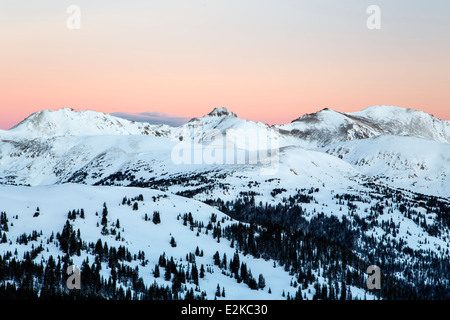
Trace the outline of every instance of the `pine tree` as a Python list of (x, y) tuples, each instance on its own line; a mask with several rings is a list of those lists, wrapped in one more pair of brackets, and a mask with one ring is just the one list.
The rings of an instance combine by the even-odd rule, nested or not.
[(160, 215), (159, 211), (154, 211), (153, 214), (153, 218), (152, 220), (154, 224), (158, 224), (161, 223)]
[(294, 299), (297, 300), (303, 300), (301, 289), (300, 287), (297, 291)]
[(259, 274), (258, 281), (258, 287), (259, 289), (263, 289), (265, 286), (265, 279), (263, 275), (261, 274)]
[(167, 263), (165, 269), (165, 279), (166, 281), (170, 281), (171, 277), (171, 268), (169, 263)]
[(199, 285), (198, 278), (198, 272), (196, 264), (195, 263), (192, 267), (191, 274), (192, 279), (196, 285)]
[(221, 266), (222, 268), (227, 269), (227, 257), (225, 253), (223, 255)]
[(215, 296), (218, 297), (222, 296), (221, 295), (220, 287), (218, 283), (217, 285), (217, 288)]
[(200, 273), (200, 278), (202, 278), (202, 280), (205, 276), (205, 271), (203, 263), (201, 266)]
[(340, 300), (346, 300), (347, 295), (347, 291), (346, 286), (344, 281), (343, 280), (341, 287), (341, 291)]
[(108, 226), (107, 225), (107, 220), (108, 210), (105, 202), (103, 206), (102, 216), (101, 225), (104, 227)]
[(246, 264), (243, 262), (242, 261), (241, 268), (241, 276), (240, 276), (244, 283), (248, 283), (248, 273)]
[(217, 250), (213, 257), (214, 261), (214, 265), (216, 265), (220, 267), (221, 265), (219, 252)]

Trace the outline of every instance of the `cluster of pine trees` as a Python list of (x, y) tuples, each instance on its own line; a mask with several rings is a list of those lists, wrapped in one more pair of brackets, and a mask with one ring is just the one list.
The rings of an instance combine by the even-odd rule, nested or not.
[(6, 234), (9, 230), (8, 225), (8, 219), (6, 213), (7, 212), (0, 212), (0, 243), (7, 243), (8, 240)]
[[(348, 218), (338, 219), (334, 216), (327, 216), (322, 213), (316, 213), (307, 219), (301, 205), (302, 201), (316, 201), (312, 198), (289, 197), (277, 205), (255, 203), (253, 196), (244, 196), (234, 201), (225, 202), (221, 199), (206, 201), (233, 218), (250, 224), (249, 226), (238, 223), (221, 230), (221, 235), (232, 241), (232, 245), (247, 254), (277, 261), (298, 278), (296, 284), (306, 289), (311, 284), (315, 285), (315, 298), (322, 299), (350, 298), (352, 294), (344, 293), (337, 281), (347, 286), (354, 286), (365, 289), (366, 270), (369, 265), (378, 265), (383, 271), (383, 285), (381, 290), (374, 292), (382, 299), (450, 299), (450, 292), (446, 289), (450, 284), (450, 261), (445, 256), (441, 256), (429, 250), (413, 250), (406, 246), (403, 239), (396, 239), (400, 226), (392, 221), (378, 220), (378, 216), (396, 210), (432, 234), (439, 234), (438, 230), (448, 232), (449, 225), (446, 217), (450, 216), (450, 206), (437, 198), (422, 195), (407, 199), (399, 192), (392, 192), (378, 188), (376, 194), (383, 194), (370, 209), (368, 218), (362, 220), (357, 213), (361, 204), (372, 202), (373, 198), (344, 194), (334, 196), (338, 204), (345, 205), (348, 211)], [(379, 227), (392, 236), (388, 241), (380, 241), (372, 236), (368, 236), (363, 232), (374, 227)], [(428, 213), (434, 213), (437, 217), (433, 224), (427, 223), (423, 215), (416, 208), (426, 208)], [(326, 276), (328, 283), (325, 287), (317, 286), (317, 275)]]

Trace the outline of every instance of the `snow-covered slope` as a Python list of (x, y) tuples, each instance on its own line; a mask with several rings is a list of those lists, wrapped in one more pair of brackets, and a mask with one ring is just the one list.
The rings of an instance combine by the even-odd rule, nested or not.
[[(214, 264), (213, 256), (218, 251), (231, 259), (237, 251), (226, 238), (213, 239), (213, 232), (206, 227), (210, 224), (215, 228), (219, 226), (223, 229), (237, 222), (215, 209), (197, 201), (158, 191), (138, 188), (99, 187), (65, 184), (45, 187), (28, 187), (0, 186), (0, 209), (8, 218), (9, 231), (4, 232), (8, 240), (0, 245), (0, 255), (10, 251), (19, 257), (47, 242), (46, 249), (38, 253), (34, 260), (47, 264), (51, 255), (55, 261), (64, 256), (55, 234), (61, 233), (67, 220), (73, 229), (78, 231), (84, 243), (96, 243), (100, 240), (102, 244), (110, 249), (122, 247), (128, 248), (135, 257), (126, 264), (133, 269), (138, 268), (145, 285), (149, 286), (156, 282), (160, 286), (172, 287), (172, 281), (164, 278), (164, 270), (161, 266), (160, 277), (155, 277), (154, 271), (162, 254), (168, 259), (173, 258), (178, 269), (189, 272), (195, 264), (199, 270), (202, 264), (206, 270), (204, 278), (199, 278), (198, 286), (191, 281), (186, 282), (186, 290), (182, 291), (181, 298), (188, 289), (206, 293), (206, 299), (214, 299), (218, 284), (227, 295), (218, 299), (248, 300), (274, 300), (285, 299), (288, 293), (293, 297), (297, 289), (290, 285), (294, 277), (274, 260), (261, 259), (239, 252), (239, 259), (256, 278), (261, 273), (265, 280), (265, 289), (251, 290), (248, 285), (238, 281)], [(81, 254), (71, 256), (74, 265), (81, 267), (84, 261), (96, 261), (95, 255), (87, 248), (81, 250)], [(111, 266), (104, 260), (101, 264), (102, 276), (106, 279), (111, 276)], [(34, 230), (37, 238), (19, 244), (15, 241), (24, 235), (32, 235)], [(183, 224), (183, 217), (189, 213), (197, 225), (194, 229), (190, 224)], [(354, 297), (362, 298), (364, 291), (357, 288), (351, 288)], [(107, 223), (105, 229), (101, 223), (104, 208), (107, 209)], [(159, 212), (161, 222), (156, 224), (151, 220), (155, 211)], [(195, 262), (185, 259), (190, 254), (194, 255), (198, 247), (202, 255), (195, 255)], [(305, 297), (311, 300), (313, 291), (312, 286), (305, 290)], [(72, 211), (78, 211), (74, 218), (67, 218)], [(124, 199), (132, 199), (130, 204), (124, 203)], [(175, 241), (175, 246), (171, 242), (172, 236)], [(84, 217), (79, 214), (82, 208)]]
[(421, 193), (448, 197), (450, 188), (450, 144), (437, 142), (409, 136), (377, 136), (362, 140), (355, 140), (324, 147), (323, 151), (346, 161), (352, 165), (362, 174), (379, 179), (385, 183), (401, 188), (412, 189)]

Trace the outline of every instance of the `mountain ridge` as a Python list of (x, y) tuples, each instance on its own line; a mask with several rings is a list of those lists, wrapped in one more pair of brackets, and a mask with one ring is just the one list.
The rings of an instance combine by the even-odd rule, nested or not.
[[(434, 195), (445, 195), (450, 182), (444, 172), (450, 171), (450, 160), (444, 155), (449, 144), (445, 138), (449, 123), (441, 121), (425, 113), (393, 107), (373, 107), (356, 113), (347, 114), (327, 109), (303, 117), (298, 121), (278, 127), (241, 119), (225, 108), (215, 109), (204, 117), (193, 120), (179, 127), (157, 126), (133, 122), (93, 111), (76, 111), (67, 108), (56, 111), (43, 111), (32, 115), (11, 130), (0, 132), (0, 184), (16, 184), (37, 185), (70, 182), (97, 184), (116, 180), (116, 175), (142, 168), (128, 179), (128, 183), (146, 183), (150, 180), (160, 180), (159, 175), (166, 174), (170, 179), (188, 173), (197, 176), (202, 171), (206, 182), (213, 168), (228, 175), (241, 171), (254, 174), (262, 168), (261, 163), (245, 163), (245, 153), (256, 155), (263, 154), (274, 146), (279, 152), (265, 159), (280, 166), (280, 172), (286, 172), (286, 178), (290, 184), (292, 171), (310, 183), (323, 179), (328, 175), (346, 182), (357, 173), (386, 182), (395, 177), (395, 185)], [(183, 166), (175, 165), (173, 155), (182, 140), (184, 148), (200, 150), (200, 156)], [(236, 154), (228, 155), (230, 146), (244, 155), (242, 165), (238, 166), (234, 159)], [(385, 118), (386, 111), (400, 114), (397, 118), (374, 125), (376, 119)], [(252, 135), (272, 139), (266, 145), (256, 144), (250, 139)], [(410, 123), (435, 124), (432, 128), (420, 131), (417, 125), (410, 128)], [(206, 150), (216, 149), (219, 157), (202, 153)], [(429, 151), (430, 155), (421, 155), (416, 146)], [(204, 163), (205, 159), (217, 161), (215, 165)], [(402, 124), (392, 130), (392, 121)], [(233, 130), (234, 137), (225, 136)], [(338, 168), (342, 169), (345, 174), (337, 173)], [(389, 137), (375, 140), (376, 137)], [(301, 162), (304, 167), (298, 167)]]
[(34, 113), (7, 131), (0, 131), (0, 136), (15, 136), (19, 135), (25, 138), (48, 137), (71, 135), (105, 135), (109, 134), (130, 135), (136, 134), (162, 136), (175, 136), (181, 132), (186, 135), (186, 129), (201, 125), (204, 130), (219, 128), (226, 129), (244, 124), (258, 128), (275, 129), (282, 135), (298, 138), (302, 147), (312, 146), (313, 148), (354, 139), (364, 139), (379, 135), (396, 135), (413, 136), (446, 143), (450, 143), (450, 121), (442, 120), (422, 111), (390, 106), (372, 106), (356, 112), (347, 113), (325, 108), (314, 113), (306, 114), (287, 124), (275, 125), (270, 126), (264, 123), (240, 119), (237, 115), (226, 108), (215, 108), (207, 114), (200, 118), (193, 118), (186, 124), (176, 127), (165, 125), (154, 125), (143, 122), (137, 122), (90, 110), (84, 111), (76, 111), (70, 108), (63, 108), (55, 111), (44, 110)]
[(366, 139), (374, 136), (385, 135), (392, 135), (413, 136), (446, 143), (450, 143), (450, 121), (442, 120), (438, 119), (433, 116), (422, 111), (389, 106), (372, 106), (361, 111), (349, 113), (336, 111), (326, 108), (312, 114), (307, 114), (295, 120), (289, 124), (277, 126), (280, 130), (320, 147), (334, 143), (357, 139)]

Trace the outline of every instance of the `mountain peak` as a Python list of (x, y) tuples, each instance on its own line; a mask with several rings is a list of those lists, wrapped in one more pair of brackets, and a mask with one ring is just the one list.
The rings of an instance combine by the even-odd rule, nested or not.
[(295, 119), (290, 123), (301, 122), (317, 122), (323, 120), (323, 117), (327, 116), (331, 116), (335, 114), (340, 114), (340, 112), (328, 108), (324, 108), (314, 113), (305, 114), (302, 116), (296, 119)]
[(221, 108), (215, 108), (209, 113), (206, 115), (209, 116), (215, 117), (230, 116), (236, 117), (238, 116), (234, 113), (228, 110), (227, 108), (223, 107)]

